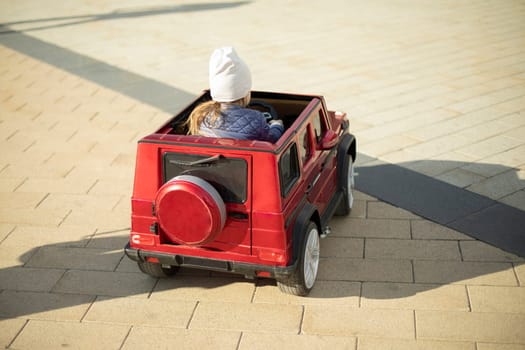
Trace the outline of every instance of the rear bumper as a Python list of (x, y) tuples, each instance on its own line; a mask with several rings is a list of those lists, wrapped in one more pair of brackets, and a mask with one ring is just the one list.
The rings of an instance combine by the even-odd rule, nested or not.
[(255, 277), (257, 272), (265, 272), (269, 273), (271, 277), (276, 278), (288, 276), (294, 272), (296, 268), (297, 262), (287, 266), (283, 267), (267, 265), (254, 264), (232, 261), (212, 259), (207, 258), (174, 254), (170, 254), (131, 248), (128, 242), (125, 248), (125, 254), (132, 260), (138, 262), (144, 262), (148, 258), (153, 258), (158, 259), (159, 263), (165, 265), (177, 266), (195, 268), (214, 271), (242, 274), (248, 277)]

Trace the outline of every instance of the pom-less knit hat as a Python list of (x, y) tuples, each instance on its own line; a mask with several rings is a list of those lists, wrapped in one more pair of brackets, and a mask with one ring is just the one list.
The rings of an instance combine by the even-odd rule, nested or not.
[(247, 96), (251, 89), (251, 75), (248, 67), (238, 55), (233, 47), (222, 47), (214, 51), (211, 56), (209, 64), (209, 80), (211, 95), (214, 100), (220, 102), (231, 102)]

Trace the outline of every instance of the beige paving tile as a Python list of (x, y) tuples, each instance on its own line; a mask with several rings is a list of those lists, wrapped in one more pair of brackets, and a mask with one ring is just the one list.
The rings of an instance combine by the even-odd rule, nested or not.
[(5, 210), (6, 209), (10, 209), (14, 211), (21, 209), (33, 209), (46, 198), (47, 194), (45, 193), (30, 193), (4, 192), (0, 194), (0, 208)]
[(318, 280), (347, 281), (371, 281), (394, 282), (413, 282), (412, 265), (409, 260), (373, 259), (334, 258), (321, 258), (318, 273)]
[(337, 217), (329, 221), (332, 228), (332, 237), (354, 237), (373, 238), (410, 239), (410, 220), (378, 219), (361, 219), (357, 218), (349, 219), (341, 219)]
[(513, 170), (508, 171), (467, 187), (468, 190), (485, 196), (494, 199), (498, 199), (512, 194), (525, 188), (525, 171), (521, 170), (517, 171)]
[(351, 211), (349, 215), (350, 218), (366, 218), (367, 202), (363, 200), (354, 200), (353, 206)]
[(127, 338), (122, 348), (123, 350), (142, 349), (170, 349), (174, 347), (191, 350), (215, 349), (219, 348), (224, 349), (236, 349), (242, 334), (238, 332), (185, 329), (163, 328), (140, 326), (134, 326)]
[(201, 329), (224, 330), (246, 331), (286, 333), (298, 334), (303, 313), (303, 307), (296, 305), (277, 305), (265, 304), (231, 303), (201, 302), (198, 306), (190, 323), (189, 329)]
[(486, 179), (485, 177), (476, 174), (468, 171), (464, 169), (458, 168), (439, 175), (435, 178), (461, 188), (464, 188), (482, 181)]
[(414, 274), (416, 283), (431, 283), (446, 284), (450, 283), (454, 284), (477, 285), (516, 286), (517, 281), (510, 263), (467, 262), (439, 261), (430, 261), (416, 260), (414, 263)]
[(460, 260), (461, 256), (457, 242), (453, 241), (433, 240), (400, 240), (378, 239), (366, 239), (365, 258), (403, 259), (438, 260)]
[(115, 324), (143, 325), (166, 326), (180, 328), (186, 328), (189, 322), (197, 303), (192, 301), (180, 301), (172, 300), (168, 303), (149, 299), (135, 298), (111, 298), (103, 297), (97, 299), (91, 307), (85, 317), (83, 322), (95, 322)]
[(318, 304), (338, 304), (350, 307), (358, 307), (360, 295), (361, 283), (357, 282), (335, 281), (326, 281), (318, 280), (309, 294), (305, 297), (294, 296), (281, 292), (275, 283), (267, 282), (257, 286), (253, 299), (253, 303), (286, 304), (297, 304), (301, 305)]
[(0, 333), (0, 347), (7, 348), (10, 343), (14, 340), (17, 335), (24, 326), (28, 320), (22, 319), (0, 319), (0, 326), (2, 330)]
[(472, 261), (515, 262), (525, 262), (525, 259), (516, 255), (512, 254), (483, 242), (479, 241), (460, 241), (461, 253), (464, 261)]
[(525, 348), (525, 344), (512, 344), (492, 343), (483, 343), (479, 342), (475, 345), (477, 345), (477, 350), (524, 350)]
[(25, 266), (30, 267), (68, 269), (104, 271), (113, 271), (117, 266), (123, 255), (122, 250), (112, 251), (102, 249), (63, 247), (41, 247), (30, 259)]
[(51, 193), (39, 203), (39, 208), (48, 209), (58, 209), (62, 208), (71, 209), (87, 209), (96, 208), (100, 210), (104, 210), (111, 211), (120, 200), (120, 196), (115, 195), (111, 196), (102, 194), (98, 195), (78, 194)]
[(75, 226), (61, 225), (60, 227), (44, 226), (36, 226), (18, 225), (9, 236), (1, 244), (8, 247), (19, 246), (29, 249), (46, 245), (75, 247), (82, 247), (86, 245), (93, 234), (94, 230), (90, 230), (80, 226)]
[(60, 293), (68, 293), (92, 295), (111, 296), (132, 296), (147, 297), (152, 290), (157, 280), (144, 274), (132, 273), (123, 273), (100, 271), (92, 271), (68, 270), (53, 289), (53, 292)]
[(12, 209), (0, 209), (0, 223), (14, 223), (24, 225), (59, 226), (68, 214), (68, 210), (57, 210), (33, 209), (26, 209), (26, 208), (13, 211)]
[(85, 194), (95, 183), (97, 179), (88, 173), (83, 176), (79, 176), (63, 178), (29, 178), (16, 190), (22, 192), (37, 192), (43, 189), (50, 193)]
[(471, 303), (472, 311), (479, 312), (517, 313), (525, 314), (525, 287), (504, 287), (482, 286), (468, 286), (469, 297)]
[(15, 228), (16, 226), (12, 224), (0, 224), (0, 244), (6, 239), (8, 235), (10, 235)]
[(279, 347), (292, 350), (309, 349), (355, 349), (356, 343), (356, 337), (332, 336), (308, 335), (303, 334), (299, 335), (277, 334), (270, 337), (255, 333), (243, 333), (241, 340), (239, 344), (239, 349), (269, 349), (275, 347), (277, 343)]
[(515, 264), (514, 265), (514, 270), (518, 279), (520, 287), (521, 286), (525, 286), (525, 264), (521, 263), (517, 263)]
[(215, 277), (181, 276), (177, 275), (173, 278), (159, 280), (151, 296), (152, 300), (166, 300), (170, 301), (174, 300), (199, 301), (243, 302), (250, 303), (256, 286), (253, 281), (241, 279), (237, 277), (227, 278)]
[(358, 342), (358, 350), (380, 350), (384, 349), (393, 350), (476, 350), (476, 344), (472, 342), (456, 342), (444, 341), (422, 340), (419, 339), (413, 340), (385, 339), (377, 338), (359, 337)]
[(521, 211), (525, 211), (525, 190), (521, 190), (514, 193), (508, 196), (504, 197), (498, 200), (501, 202), (511, 206), (523, 210)]
[(332, 257), (355, 258), (362, 258), (364, 249), (364, 239), (346, 238), (342, 238), (329, 236), (321, 241), (321, 257)]
[(412, 236), (415, 239), (440, 240), (472, 240), (473, 238), (459, 232), (438, 224), (434, 223), (430, 221), (422, 220), (411, 220), (411, 224)]
[(368, 207), (367, 216), (368, 218), (391, 219), (414, 219), (419, 218), (418, 216), (400, 208), (395, 207), (389, 204), (382, 202), (368, 202)]
[(82, 295), (28, 292), (8, 291), (7, 290), (0, 293), (0, 317), (57, 320), (68, 321), (80, 321), (94, 300), (94, 297)]
[(466, 290), (464, 286), (454, 285), (411, 284), (401, 283), (384, 283), (364, 282), (362, 292), (361, 307), (379, 309), (386, 309), (447, 310), (454, 310), (469, 311), (469, 302)]
[(441, 339), (446, 340), (507, 343), (525, 343), (525, 336), (522, 330), (522, 325), (525, 324), (525, 315), (521, 314), (491, 313), (448, 311), (416, 311), (416, 317), (417, 337), (423, 339)]
[(56, 322), (36, 320), (31, 320), (12, 344), (13, 349), (55, 349), (67, 347), (77, 349), (93, 349), (95, 338), (97, 347), (103, 349), (118, 349), (121, 345), (129, 331), (129, 326), (119, 325), (88, 323), (66, 322)]
[(49, 292), (65, 272), (63, 270), (53, 269), (41, 269), (18, 267), (11, 267), (0, 269), (0, 289), (9, 290), (26, 291)]
[(335, 305), (309, 305), (305, 307), (305, 312), (302, 330), (304, 334), (319, 335), (365, 336), (410, 339), (415, 338), (414, 317), (413, 310), (380, 310), (352, 308)]
[(122, 250), (129, 241), (129, 233), (130, 229), (128, 227), (120, 230), (119, 229), (110, 231), (97, 231), (91, 238), (85, 247), (90, 248), (112, 250)]
[(461, 148), (457, 149), (457, 152), (466, 154), (475, 158), (479, 159), (483, 159), (492, 155), (510, 150), (521, 145), (522, 143), (521, 141), (511, 137), (501, 136), (496, 136), (486, 140), (476, 143), (471, 144)]

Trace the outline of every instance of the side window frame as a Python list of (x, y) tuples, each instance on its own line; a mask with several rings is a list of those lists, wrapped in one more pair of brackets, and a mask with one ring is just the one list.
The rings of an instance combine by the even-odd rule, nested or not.
[[(278, 161), (279, 175), (280, 186), (281, 196), (284, 198), (289, 194), (291, 190), (298, 181), (300, 177), (300, 171), (298, 149), (297, 145), (294, 141), (282, 154)], [(289, 171), (289, 175), (284, 173), (285, 165)], [(288, 164), (283, 164), (284, 162), (288, 162)]]

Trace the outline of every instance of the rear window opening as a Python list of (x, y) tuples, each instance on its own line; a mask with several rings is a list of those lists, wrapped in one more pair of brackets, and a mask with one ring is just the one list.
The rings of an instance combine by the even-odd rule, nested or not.
[(247, 179), (248, 167), (247, 162), (243, 159), (218, 156), (211, 156), (187, 154), (170, 152), (164, 154), (163, 161), (163, 184), (175, 177), (181, 175), (191, 175), (196, 176), (210, 183), (219, 193), (225, 202), (243, 204), (247, 198)]

